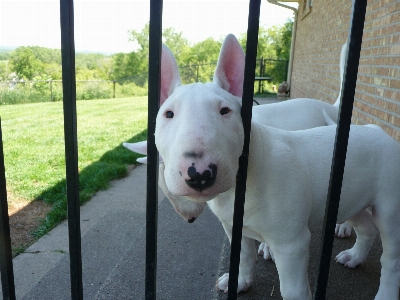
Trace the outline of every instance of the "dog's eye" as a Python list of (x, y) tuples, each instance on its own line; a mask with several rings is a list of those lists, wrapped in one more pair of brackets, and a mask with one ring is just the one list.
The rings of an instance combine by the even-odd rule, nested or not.
[(173, 118), (174, 117), (174, 113), (171, 111), (167, 111), (165, 114), (166, 118)]
[(220, 113), (221, 115), (225, 115), (229, 113), (230, 111), (230, 109), (226, 107), (223, 107), (220, 111)]

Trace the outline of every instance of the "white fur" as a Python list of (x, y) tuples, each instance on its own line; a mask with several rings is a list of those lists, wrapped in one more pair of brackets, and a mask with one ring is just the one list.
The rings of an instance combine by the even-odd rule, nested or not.
[[(253, 106), (253, 119), (262, 124), (286, 130), (298, 130), (307, 129), (320, 126), (326, 126), (328, 121), (336, 124), (340, 99), (339, 96), (334, 105), (313, 99), (304, 98), (293, 99), (277, 103), (265, 105)], [(244, 54), (235, 37), (230, 34), (225, 40), (222, 48), (214, 78), (214, 83), (236, 96), (242, 96), (242, 89), (244, 70)], [(172, 92), (181, 85), (179, 73), (174, 57), (169, 49), (163, 45), (162, 52), (162, 74), (161, 97), (160, 102), (162, 105)], [(185, 201), (175, 201), (170, 198), (171, 202), (178, 213), (187, 220), (194, 220), (202, 210), (187, 211), (187, 206)], [(144, 141), (136, 143), (122, 143), (125, 147), (134, 152), (142, 154), (147, 154), (147, 143)], [(344, 69), (345, 58), (343, 54), (346, 47), (345, 43), (342, 48), (342, 53), (340, 63), (341, 74)], [(147, 157), (143, 157), (136, 160), (141, 163), (147, 163)], [(159, 172), (159, 177), (161, 182), (165, 182), (163, 172)], [(224, 72), (226, 68), (231, 68), (232, 72)], [(234, 90), (230, 90), (231, 85)], [(180, 208), (181, 204), (185, 208)], [(207, 85), (212, 87), (215, 85)], [(160, 163), (162, 159), (160, 155)]]
[[(350, 237), (353, 228), (349, 222), (345, 222), (340, 224), (336, 224), (335, 231), (335, 235), (340, 238)], [(327, 112), (323, 108), (323, 116), (327, 125), (336, 125), (337, 123), (331, 118)], [(383, 131), (383, 129), (377, 125), (373, 124), (367, 124), (363, 126), (365, 126)], [(343, 53), (343, 48), (342, 51)]]
[[(250, 148), (238, 285), (238, 292), (246, 290), (251, 286), (257, 256), (253, 239), (266, 243), (273, 254), (280, 280), (280, 289), (283, 299), (311, 299), (307, 270), (310, 232), (308, 227), (321, 222), (324, 216), (336, 127), (326, 126), (306, 130), (288, 131), (266, 126), (258, 118), (266, 116), (262, 114), (252, 120)], [(225, 39), (219, 59), (225, 63), (218, 65), (214, 78), (214, 83), (199, 83), (182, 86), (175, 75), (164, 81), (162, 89), (168, 92), (168, 97), (163, 100), (157, 117), (155, 138), (157, 147), (164, 162), (160, 169), (161, 187), (179, 213), (187, 219), (197, 217), (206, 203), (221, 221), (227, 235), (231, 240), (236, 175), (244, 138), (240, 113), (241, 105), (240, 72), (232, 65), (237, 58), (236, 39), (231, 34)], [(339, 223), (348, 220), (354, 227), (358, 237), (353, 248), (342, 252), (335, 258), (338, 262), (352, 268), (365, 260), (379, 228), (384, 249), (381, 260), (382, 266), (380, 286), (375, 299), (398, 299), (400, 279), (400, 201), (400, 184), (400, 145), (381, 130), (364, 126), (351, 126), (338, 218)], [(227, 292), (229, 276), (225, 274), (217, 281), (217, 287)], [(192, 166), (199, 175), (208, 173), (207, 180), (194, 180)], [(194, 181), (201, 189), (189, 187)], [(170, 67), (175, 65), (170, 61), (165, 64)], [(213, 184), (207, 185), (211, 177)], [(372, 207), (372, 213), (368, 211), (367, 207)]]
[[(328, 125), (336, 124), (338, 115), (338, 109), (340, 102), (340, 93), (334, 105), (329, 104), (318, 100), (306, 98), (298, 98), (272, 104), (253, 106), (253, 120), (265, 125), (286, 130), (299, 130)], [(222, 48), (214, 78), (214, 83), (231, 93), (237, 96), (242, 96), (242, 89), (244, 70), (244, 63), (245, 57), (241, 48), (236, 39), (232, 36), (228, 36)], [(173, 55), (167, 47), (163, 45), (162, 54), (162, 66), (161, 105), (175, 88), (181, 85), (178, 69)], [(174, 207), (179, 214), (187, 220), (194, 220), (202, 210), (187, 211), (187, 206), (185, 201), (179, 201), (171, 200)], [(142, 154), (147, 154), (147, 142), (140, 142), (138, 143), (123, 143), (123, 145), (132, 151)], [(350, 236), (352, 227), (347, 223), (337, 224), (335, 234), (339, 237), (346, 237)], [(342, 46), (340, 61), (340, 76), (341, 80), (340, 91), (342, 88), (343, 76), (347, 43)], [(136, 160), (141, 163), (147, 163), (147, 157), (143, 157)], [(160, 172), (160, 180), (164, 182), (164, 174)], [(231, 68), (232, 72), (225, 72), (224, 69)], [(230, 86), (234, 89), (230, 91)], [(179, 207), (184, 205), (184, 209)], [(159, 161), (162, 162), (161, 156)]]

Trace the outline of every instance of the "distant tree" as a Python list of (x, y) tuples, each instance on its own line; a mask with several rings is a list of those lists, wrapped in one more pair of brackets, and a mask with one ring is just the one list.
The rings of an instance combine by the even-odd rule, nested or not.
[[(259, 28), (258, 44), (257, 53), (257, 57), (267, 59), (265, 67), (264, 75), (272, 77), (273, 83), (279, 83), (285, 80), (287, 71), (286, 69), (287, 65), (286, 61), (289, 60), (290, 54), (291, 39), (293, 27), (293, 22), (291, 19), (287, 19), (283, 25), (273, 26), (269, 28), (263, 27)], [(242, 34), (238, 40), (245, 50), (246, 40), (246, 35)], [(259, 66), (257, 66), (258, 71)]]
[(113, 75), (114, 71), (113, 66), (113, 57), (112, 59), (111, 55), (100, 60), (98, 64), (99, 72), (100, 75), (102, 79), (109, 80), (113, 80)]
[[(260, 27), (259, 30), (258, 40), (257, 57), (271, 58), (276, 59), (289, 59), (290, 53), (291, 38), (293, 25), (293, 21), (289, 18), (283, 25), (273, 26), (269, 28), (264, 27)], [(239, 41), (244, 51), (246, 46), (246, 34), (240, 34)]]
[(37, 59), (43, 63), (47, 64), (51, 64), (53, 63), (61, 65), (61, 50), (59, 49), (52, 49), (43, 47), (35, 46), (28, 46), (30, 47), (27, 47), (31, 49), (33, 54)]
[(147, 72), (148, 66), (149, 41), (149, 23), (147, 23), (144, 28), (140, 31), (133, 30), (129, 31), (130, 36), (129, 40), (137, 44), (138, 48), (135, 52), (134, 58), (137, 59), (137, 64), (133, 67), (135, 68), (130, 70), (132, 75), (144, 72)]
[(277, 28), (276, 30), (278, 34), (274, 37), (276, 37), (273, 44), (274, 45), (277, 57), (287, 60), (289, 60), (290, 56), (291, 41), (292, 37), (293, 25), (293, 20), (289, 19), (287, 19), (283, 26)]
[(217, 41), (210, 37), (205, 40), (197, 43), (192, 47), (192, 54), (191, 56), (192, 62), (199, 63), (212, 63), (217, 62), (222, 42), (221, 41)]
[[(148, 70), (149, 37), (149, 24), (147, 23), (144, 28), (140, 31), (133, 30), (129, 31), (129, 40), (135, 43), (138, 49), (128, 54), (119, 53), (113, 56), (114, 64), (114, 78), (122, 78), (136, 75), (146, 73)], [(172, 28), (166, 28), (163, 32), (163, 42), (169, 47), (176, 57), (178, 65), (186, 64), (190, 61), (191, 49), (190, 45), (187, 39), (184, 38), (181, 32), (177, 32)]]
[(42, 73), (43, 67), (42, 63), (35, 57), (33, 52), (31, 48), (27, 47), (19, 47), (12, 52), (9, 62), (11, 71), (15, 72), (19, 76), (17, 77), (23, 78), (27, 80), (32, 80), (34, 76), (38, 75)]
[(61, 65), (56, 63), (49, 63), (43, 65), (43, 76), (44, 74), (46, 78), (54, 80), (61, 80), (62, 78), (62, 72)]
[(77, 53), (75, 61), (76, 63), (76, 75), (77, 79), (82, 80), (89, 80), (93, 79), (98, 80), (110, 80), (112, 76), (110, 73), (112, 69), (112, 57), (103, 54), (97, 53)]
[(221, 45), (221, 41), (216, 41), (212, 38), (208, 38), (201, 42), (197, 43), (192, 47), (187, 49), (186, 53), (183, 55), (183, 59), (177, 61), (180, 68), (181, 79), (183, 83), (204, 82), (211, 81), (215, 70), (215, 63), (217, 62), (220, 49)]
[(11, 51), (8, 51), (0, 50), (0, 61), (7, 60), (9, 59), (11, 53), (9, 52)]
[(10, 72), (8, 66), (8, 62), (6, 61), (0, 61), (0, 81), (5, 80), (7, 80), (8, 76)]
[(185, 38), (183, 36), (182, 32), (176, 32), (174, 28), (166, 28), (163, 32), (163, 43), (171, 50), (175, 57), (178, 65), (187, 64), (192, 51), (190, 45), (189, 41)]
[(75, 60), (75, 61), (77, 68), (84, 69), (94, 70), (98, 69), (99, 65), (99, 62), (106, 57), (106, 55), (97, 53), (76, 53)]
[(289, 60), (290, 55), (290, 51), (291, 41), (293, 26), (293, 22), (291, 19), (287, 19), (287, 20), (283, 25), (277, 26), (273, 26), (267, 29), (268, 41), (274, 53), (274, 57), (281, 59)]
[[(209, 38), (192, 46), (186, 38), (184, 38), (182, 32), (176, 32), (174, 28), (166, 28), (163, 32), (163, 42), (170, 48), (176, 59), (181, 71), (181, 79), (185, 83), (197, 81), (209, 81), (212, 77), (215, 66), (210, 64), (217, 61), (222, 42)], [(128, 54), (120, 53), (113, 55), (112, 72), (112, 78), (117, 80), (145, 73), (148, 71), (149, 23), (140, 31), (133, 30), (129, 31), (129, 40), (136, 44), (136, 50)], [(290, 54), (290, 44), (292, 25), (292, 21), (288, 20), (283, 26), (277, 26), (270, 28), (261, 27), (259, 31), (258, 57), (281, 59), (286, 60)], [(276, 80), (281, 80), (284, 76), (285, 70), (276, 71), (276, 67), (272, 64), (269, 71)], [(246, 41), (246, 35), (243, 34), (238, 38), (244, 50)], [(282, 66), (286, 66), (283, 62)]]

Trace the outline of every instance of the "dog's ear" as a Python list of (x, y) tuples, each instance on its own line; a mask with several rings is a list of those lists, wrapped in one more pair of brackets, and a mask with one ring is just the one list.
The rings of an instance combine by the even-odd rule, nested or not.
[(333, 105), (337, 107), (341, 106), (340, 105), (340, 101), (342, 90), (343, 81), (345, 66), (346, 62), (347, 48), (347, 38), (345, 42), (342, 46), (340, 57), (340, 62), (339, 66), (340, 72), (340, 88), (338, 96), (336, 101)]
[[(147, 141), (141, 141), (143, 142), (131, 143), (123, 143), (123, 146), (132, 151), (136, 153), (147, 155), (147, 145)], [(147, 164), (147, 156), (145, 157), (139, 158), (138, 157), (137, 162), (144, 164)]]
[(220, 52), (216, 70), (214, 74), (214, 78), (213, 81), (222, 88), (229, 92), (235, 96), (241, 97), (243, 90), (244, 71), (245, 63), (245, 55), (238, 41), (234, 35), (229, 34), (225, 39), (222, 45)]
[(165, 101), (171, 94), (177, 86), (181, 84), (179, 72), (177, 64), (175, 58), (170, 50), (167, 46), (163, 44), (162, 47), (161, 71), (161, 79), (160, 102), (161, 106)]
[[(130, 143), (123, 143), (123, 146), (132, 151), (139, 154), (147, 155), (147, 141), (140, 141), (142, 142)], [(143, 164), (147, 164), (147, 156), (139, 158), (136, 161)], [(160, 163), (164, 161), (163, 160), (161, 156), (159, 156), (159, 161)]]
[(143, 154), (143, 155), (147, 155), (147, 141), (140, 141), (142, 142), (130, 143), (123, 143), (123, 146), (132, 151), (136, 153)]

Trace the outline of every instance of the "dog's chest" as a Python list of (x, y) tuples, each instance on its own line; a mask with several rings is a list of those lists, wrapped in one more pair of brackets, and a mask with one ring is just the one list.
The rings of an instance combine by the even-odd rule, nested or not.
[[(213, 213), (217, 216), (222, 223), (226, 226), (232, 227), (233, 223), (233, 218), (234, 198), (235, 194), (233, 189), (229, 191), (221, 194), (216, 198), (208, 202), (208, 204)], [(254, 219), (258, 219), (257, 216), (250, 213), (249, 217), (249, 211), (245, 209), (244, 216), (244, 222), (242, 231), (243, 235), (260, 241), (264, 241), (264, 239), (259, 231), (259, 227), (254, 225), (258, 222)], [(246, 201), (250, 200), (247, 197)]]
[(233, 212), (234, 204), (234, 189), (232, 189), (224, 193), (219, 194), (216, 198), (207, 202), (209, 206), (209, 207), (212, 211), (220, 220), (226, 224), (228, 224), (232, 225)]

